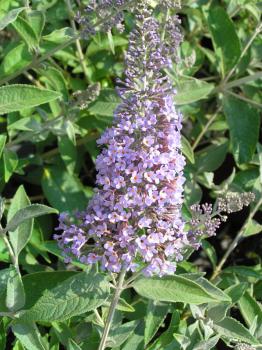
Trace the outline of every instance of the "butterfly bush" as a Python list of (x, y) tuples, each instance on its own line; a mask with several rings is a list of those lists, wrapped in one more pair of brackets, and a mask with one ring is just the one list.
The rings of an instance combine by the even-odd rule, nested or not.
[[(142, 270), (146, 276), (171, 274), (175, 272), (177, 262), (182, 260), (186, 248), (199, 246), (199, 236), (203, 234), (213, 235), (221, 222), (219, 218), (213, 218), (213, 208), (208, 205), (192, 207), (193, 215), (190, 223), (191, 229), (185, 229), (185, 223), (181, 215), (183, 200), (183, 187), (185, 180), (183, 173), (185, 160), (181, 152), (181, 138), (182, 116), (174, 104), (175, 91), (168, 77), (164, 72), (172, 65), (172, 58), (177, 59), (177, 52), (183, 37), (178, 28), (179, 21), (175, 15), (164, 25), (153, 16), (151, 8), (144, 3), (140, 3), (136, 9), (136, 26), (130, 35), (129, 46), (125, 60), (125, 80), (119, 82), (117, 90), (122, 101), (116, 110), (112, 127), (107, 129), (97, 142), (102, 148), (101, 154), (97, 157), (96, 166), (97, 173), (95, 193), (86, 210), (78, 214), (73, 221), (68, 214), (61, 214), (58, 230), (63, 230), (62, 235), (55, 235), (68, 263), (73, 256), (85, 264), (100, 263), (103, 270), (119, 272), (124, 268), (128, 271)], [(168, 11), (171, 1), (163, 1), (161, 7)], [(226, 201), (220, 203), (221, 210), (226, 210)]]

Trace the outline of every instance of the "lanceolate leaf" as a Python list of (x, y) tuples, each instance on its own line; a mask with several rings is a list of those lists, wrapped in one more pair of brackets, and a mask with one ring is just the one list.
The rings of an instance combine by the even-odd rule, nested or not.
[(41, 338), (41, 336), (39, 330), (38, 330), (36, 325), (32, 322), (26, 322), (18, 320), (12, 323), (12, 330), (15, 335), (20, 341), (25, 348), (25, 349), (30, 350), (47, 350)]
[(206, 98), (213, 89), (214, 85), (198, 79), (188, 77), (188, 78), (178, 82), (177, 87), (178, 91), (175, 97), (175, 100), (176, 104), (181, 105), (192, 103), (202, 99)]
[(25, 296), (24, 289), (20, 274), (13, 268), (11, 272), (10, 273), (9, 278), (7, 283), (6, 296), (6, 305), (9, 310), (13, 312), (18, 310), (22, 308), (24, 306), (25, 302)]
[(172, 276), (168, 276), (160, 278), (159, 277), (147, 278), (140, 278), (133, 283), (133, 286), (137, 293), (144, 297), (158, 301), (181, 302), (195, 304), (199, 304), (211, 302), (217, 300), (228, 300), (227, 298), (221, 295), (213, 295), (198, 283), (181, 276), (176, 275)]
[(235, 30), (234, 25), (227, 13), (220, 5), (216, 7), (211, 7), (208, 11), (208, 15), (207, 19), (209, 28), (212, 36), (212, 40), (214, 45), (217, 58), (219, 63), (222, 76), (225, 76), (226, 72), (230, 70), (234, 65), (238, 59), (241, 53), (241, 49), (240, 42)]
[[(9, 237), (15, 254), (17, 257), (21, 251), (25, 246), (29, 240), (31, 236), (33, 227), (33, 219), (28, 219), (23, 222), (18, 228), (11, 233)], [(12, 200), (11, 204), (9, 209), (7, 218), (9, 222), (19, 210), (26, 207), (30, 205), (30, 201), (23, 187), (24, 186), (20, 186)]]
[(0, 31), (4, 29), (8, 24), (10, 24), (15, 21), (17, 17), (25, 8), (26, 7), (21, 7), (14, 9), (10, 11), (2, 18), (1, 17), (0, 24)]
[(229, 340), (241, 341), (250, 344), (255, 344), (253, 345), (260, 344), (241, 323), (234, 319), (230, 317), (226, 317), (221, 321), (213, 325), (215, 330), (220, 336), (224, 337)]
[(11, 85), (0, 87), (0, 115), (2, 114), (9, 113), (15, 111), (19, 111), (22, 109), (31, 108), (54, 100), (62, 96), (58, 92), (45, 89), (41, 89), (30, 85), (24, 85), (14, 84), (16, 85)]
[(44, 294), (36, 303), (23, 317), (27, 320), (51, 322), (52, 321), (66, 320), (74, 316), (93, 310), (103, 304), (109, 295), (109, 288), (107, 280), (103, 275), (84, 272), (72, 277), (59, 284), (56, 288), (46, 291)]
[(14, 231), (20, 224), (29, 219), (35, 218), (43, 215), (57, 213), (57, 210), (44, 205), (38, 204), (34, 204), (25, 207), (17, 211), (15, 214), (7, 224), (5, 231)]
[(230, 135), (230, 139), (231, 141), (233, 154), (236, 161), (239, 164), (247, 163), (251, 160), (256, 149), (257, 141), (258, 143), (259, 131), (260, 119), (259, 114), (256, 109), (252, 107), (248, 104), (233, 97), (226, 96), (223, 101), (223, 106), (226, 117), (229, 125)]

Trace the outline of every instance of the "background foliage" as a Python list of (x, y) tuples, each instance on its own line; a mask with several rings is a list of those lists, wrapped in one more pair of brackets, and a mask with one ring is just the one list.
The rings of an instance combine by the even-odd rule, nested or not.
[[(128, 33), (132, 26), (132, 16), (126, 11), (126, 29), (124, 33), (97, 34), (93, 37), (80, 39), (74, 19), (80, 1), (46, 0), (21, 1), (1, 0), (0, 5), (0, 187), (2, 195), (1, 212), (3, 216), (0, 245), (0, 348), (20, 350), (96, 349), (108, 308), (109, 284), (106, 276), (87, 270), (80, 262), (64, 265), (60, 252), (52, 238), (57, 220), (54, 207), (58, 212), (84, 209), (93, 191), (95, 176), (94, 162), (99, 151), (95, 140), (112, 121), (113, 112), (119, 101), (114, 89), (116, 78), (122, 76), (124, 54), (128, 41)], [(123, 294), (110, 336), (108, 346), (115, 349), (131, 350), (216, 349), (247, 349), (262, 348), (262, 278), (259, 212), (261, 208), (262, 178), (262, 147), (259, 141), (261, 106), (262, 46), (260, 14), (261, 3), (252, 0), (198, 1), (185, 0), (179, 13), (185, 38), (180, 54), (182, 61), (169, 72), (178, 91), (176, 102), (184, 115), (183, 152), (187, 158), (184, 215), (188, 216), (188, 206), (199, 201), (212, 201), (229, 191), (254, 191), (256, 200), (249, 209), (232, 216), (215, 238), (203, 242), (203, 249), (191, 255), (189, 261), (181, 263), (176, 277), (161, 279), (139, 279)], [(11, 244), (12, 256), (6, 245)], [(30, 206), (31, 202), (43, 204)]]

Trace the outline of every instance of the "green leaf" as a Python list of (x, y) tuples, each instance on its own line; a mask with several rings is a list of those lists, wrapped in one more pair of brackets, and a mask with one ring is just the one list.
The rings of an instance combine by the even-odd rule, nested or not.
[(110, 330), (107, 342), (106, 341), (106, 346), (109, 347), (113, 347), (113, 348), (121, 346), (133, 332), (137, 326), (139, 321), (138, 320), (134, 320), (123, 324)]
[(248, 284), (244, 282), (240, 282), (242, 283), (238, 283), (231, 286), (225, 290), (225, 294), (226, 292), (232, 300), (232, 302), (233, 304), (237, 302), (242, 296), (245, 292), (248, 287)]
[(255, 344), (253, 345), (260, 344), (241, 323), (234, 319), (230, 317), (225, 317), (223, 320), (215, 324), (214, 325), (214, 330), (221, 336), (232, 341), (232, 340), (237, 341), (237, 340), (250, 344)]
[(28, 50), (27, 46), (23, 43), (19, 44), (18, 43), (15, 47), (5, 54), (0, 66), (0, 76), (1, 78), (10, 75), (19, 70), (22, 69), (30, 63), (32, 57)]
[(8, 149), (4, 149), (3, 154), (2, 162), (2, 166), (4, 173), (4, 179), (5, 183), (7, 183), (15, 170), (16, 170), (18, 163), (18, 158), (15, 152), (12, 151)]
[(255, 270), (253, 267), (245, 266), (231, 266), (224, 269), (223, 272), (227, 272), (234, 273), (241, 276), (246, 277), (250, 277), (258, 279), (262, 279), (262, 276), (260, 272)]
[(178, 80), (176, 86), (178, 91), (176, 97), (175, 95), (175, 100), (176, 104), (180, 105), (189, 104), (198, 101), (207, 97), (214, 88), (214, 84), (208, 83), (204, 81), (197, 79), (189, 77), (185, 78), (187, 79)]
[(217, 344), (219, 340), (219, 336), (215, 336), (207, 340), (203, 340), (199, 342), (194, 346), (193, 350), (214, 350), (216, 345)]
[(249, 162), (252, 158), (255, 151), (259, 136), (259, 131), (260, 121), (259, 114), (256, 109), (252, 107), (248, 104), (233, 97), (226, 96), (223, 100), (223, 107), (229, 126), (231, 144), (234, 157), (237, 163), (241, 164)]
[(6, 305), (9, 310), (13, 312), (17, 311), (23, 307), (25, 303), (25, 295), (23, 285), (21, 278), (21, 277), (17, 271), (13, 268), (11, 272), (7, 283), (6, 296)]
[(136, 328), (130, 336), (123, 346), (121, 350), (144, 350), (144, 324), (143, 320), (141, 321), (140, 321)]
[[(15, 230), (10, 234), (9, 233), (9, 238), (15, 254), (17, 257), (30, 239), (32, 233), (33, 227), (33, 218), (25, 221)], [(11, 220), (18, 211), (30, 205), (30, 201), (25, 191), (23, 186), (21, 185), (14, 196), (10, 205), (7, 217), (8, 222), (12, 221)]]
[(15, 22), (12, 23), (12, 25), (21, 37), (25, 42), (28, 45), (29, 49), (34, 48), (36, 48), (38, 45), (38, 39), (35, 32), (34, 31), (31, 26), (23, 17), (19, 16), (18, 16)]
[(90, 311), (102, 305), (109, 295), (109, 286), (106, 279), (103, 275), (84, 272), (72, 277), (59, 284), (56, 288), (46, 291), (42, 297), (38, 300), (34, 306), (23, 315), (24, 318), (28, 320), (41, 321), (45, 322), (60, 321), (66, 320), (70, 318)]
[(243, 236), (246, 237), (252, 236), (258, 234), (262, 232), (262, 225), (258, 223), (258, 222), (253, 219), (252, 219), (249, 221)]
[(202, 240), (202, 245), (204, 250), (208, 257), (211, 262), (213, 269), (216, 267), (217, 261), (217, 257), (215, 249), (208, 241), (204, 240)]
[(218, 303), (212, 304), (212, 302), (208, 309), (206, 314), (208, 318), (215, 322), (219, 322), (223, 320), (226, 317), (228, 309), (231, 307), (230, 303), (226, 302), (222, 303), (216, 304)]
[(113, 43), (111, 43), (109, 42), (109, 38), (105, 35), (102, 39), (98, 41), (92, 40), (88, 47), (87, 51), (87, 55), (90, 56), (91, 56), (99, 52), (99, 51), (112, 50), (112, 46), (113, 44), (114, 48), (128, 44), (128, 40), (127, 39), (120, 36), (114, 35), (112, 37)]
[(4, 29), (8, 24), (10, 24), (16, 20), (18, 16), (25, 8), (26, 7), (20, 7), (15, 9), (14, 9), (8, 12), (5, 16), (0, 19), (0, 31)]
[[(126, 299), (120, 298), (118, 303), (116, 307), (116, 309), (121, 311), (128, 312), (135, 312), (135, 310), (132, 305), (128, 304), (125, 300)], [(106, 307), (109, 307), (110, 305), (110, 301), (106, 301), (105, 304)]]
[(233, 22), (232, 22), (227, 13), (223, 8), (224, 7), (209, 7), (207, 19), (208, 25), (212, 38), (213, 43), (220, 67), (221, 72), (223, 77), (235, 64), (240, 56), (241, 52), (241, 48), (240, 41), (236, 33)]
[(0, 159), (2, 155), (2, 151), (3, 152), (7, 137), (6, 135), (0, 135)]
[(195, 169), (196, 169), (198, 173), (203, 172), (212, 172), (221, 166), (225, 159), (228, 148), (228, 143), (229, 142), (225, 141), (219, 144), (215, 145), (215, 144), (206, 147), (200, 151), (195, 153)]
[(12, 218), (7, 224), (5, 231), (12, 231), (16, 230), (18, 226), (26, 220), (38, 217), (44, 215), (57, 213), (57, 210), (53, 208), (44, 205), (38, 204), (34, 204), (23, 208), (17, 211), (15, 215)]
[(28, 12), (27, 13), (27, 19), (30, 25), (34, 32), (38, 42), (39, 43), (41, 36), (45, 23), (45, 17), (44, 12), (36, 10), (32, 10)]
[(19, 321), (14, 321), (12, 324), (12, 330), (14, 334), (20, 341), (23, 346), (28, 350), (48, 350), (45, 346), (42, 341), (41, 336), (36, 325), (32, 322), (26, 322), (18, 320)]
[(248, 326), (251, 326), (256, 316), (259, 319), (257, 320), (259, 325), (262, 325), (262, 311), (261, 307), (253, 297), (247, 292), (240, 298), (238, 302), (239, 308), (243, 317), (245, 321)]
[(50, 271), (46, 272), (38, 272), (26, 275), (22, 277), (22, 279), (26, 296), (26, 300), (25, 309), (31, 308), (44, 293), (45, 290), (49, 290), (53, 289), (66, 280), (71, 277), (77, 274), (79, 272), (71, 271)]
[(67, 169), (70, 174), (74, 174), (75, 170), (76, 163), (77, 157), (77, 150), (75, 146), (71, 140), (65, 135), (58, 137), (58, 147), (61, 157), (63, 160)]
[(159, 328), (162, 324), (167, 314), (169, 309), (169, 305), (167, 304), (160, 303), (156, 301), (151, 301), (151, 299), (148, 303), (147, 309), (147, 313), (145, 319), (145, 329), (144, 333), (145, 345), (147, 345), (154, 336)]
[(186, 274), (180, 275), (194, 281), (203, 288), (211, 295), (217, 299), (215, 300), (231, 302), (231, 300), (229, 296), (220, 289), (206, 279), (201, 276), (200, 276), (197, 274), (191, 273)]
[(21, 109), (30, 108), (52, 101), (60, 97), (60, 93), (53, 91), (45, 89), (41, 89), (30, 85), (23, 85), (16, 84), (0, 87), (0, 115), (2, 114), (9, 113), (15, 111), (20, 111)]
[(194, 164), (195, 162), (194, 156), (194, 152), (188, 140), (182, 135), (181, 141), (182, 147), (182, 152), (191, 163)]
[(112, 117), (113, 113), (120, 102), (120, 100), (115, 91), (116, 90), (110, 89), (105, 89), (103, 90), (102, 90), (97, 100), (91, 103), (88, 107), (89, 112), (95, 115), (98, 115)]
[(225, 297), (211, 294), (199, 284), (187, 278), (177, 275), (172, 276), (168, 276), (160, 278), (159, 277), (145, 278), (142, 277), (138, 279), (133, 283), (133, 287), (139, 295), (156, 301), (179, 302), (194, 304), (199, 304), (206, 303), (218, 300), (229, 300)]
[[(42, 246), (43, 249), (52, 254), (58, 257), (59, 257), (63, 262), (64, 258), (62, 254), (62, 250), (58, 247), (57, 242), (53, 241), (46, 241)], [(74, 258), (72, 258), (71, 264), (83, 270), (86, 269), (86, 265), (82, 263), (80, 263), (78, 259)]]
[(88, 198), (85, 193), (85, 189), (77, 177), (69, 173), (60, 167), (52, 167), (44, 169), (44, 174), (42, 180), (42, 185), (44, 193), (48, 200), (51, 205), (56, 208), (60, 211), (75, 211), (76, 209), (83, 210), (87, 205)]
[(55, 30), (51, 33), (42, 37), (43, 40), (55, 43), (56, 44), (58, 44), (64, 42), (73, 38), (74, 37), (74, 33), (73, 29), (69, 27), (65, 27), (65, 28)]
[(47, 67), (49, 68), (40, 70), (41, 74), (45, 77), (49, 86), (47, 87), (50, 88), (50, 87), (53, 89), (61, 93), (62, 94), (65, 101), (68, 101), (68, 93), (66, 81), (61, 71), (56, 68), (52, 67)]

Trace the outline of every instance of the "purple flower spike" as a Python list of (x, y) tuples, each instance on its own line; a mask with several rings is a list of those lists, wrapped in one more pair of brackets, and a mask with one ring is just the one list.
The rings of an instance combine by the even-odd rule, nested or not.
[(144, 274), (150, 276), (156, 274), (160, 276), (174, 273), (177, 261), (181, 261), (183, 250), (189, 244), (181, 215), (181, 208), (183, 201), (183, 186), (185, 179), (183, 175), (185, 160), (181, 153), (180, 133), (182, 116), (174, 105), (174, 90), (168, 78), (163, 73), (163, 69), (170, 67), (170, 55), (175, 54), (182, 37), (173, 22), (174, 44), (171, 51), (161, 39), (161, 26), (153, 16), (152, 11), (140, 4), (136, 17), (136, 27), (130, 35), (130, 43), (126, 58), (125, 79), (118, 89), (122, 102), (115, 112), (113, 126), (104, 132), (97, 144), (105, 145), (97, 159), (96, 165), (98, 187), (85, 212), (81, 216), (78, 225), (69, 224), (67, 216), (60, 216), (61, 222), (59, 228), (63, 230), (62, 236), (56, 235), (59, 245), (84, 262), (90, 264), (100, 261), (103, 270), (119, 272), (124, 265), (127, 270), (135, 271), (144, 267)]

